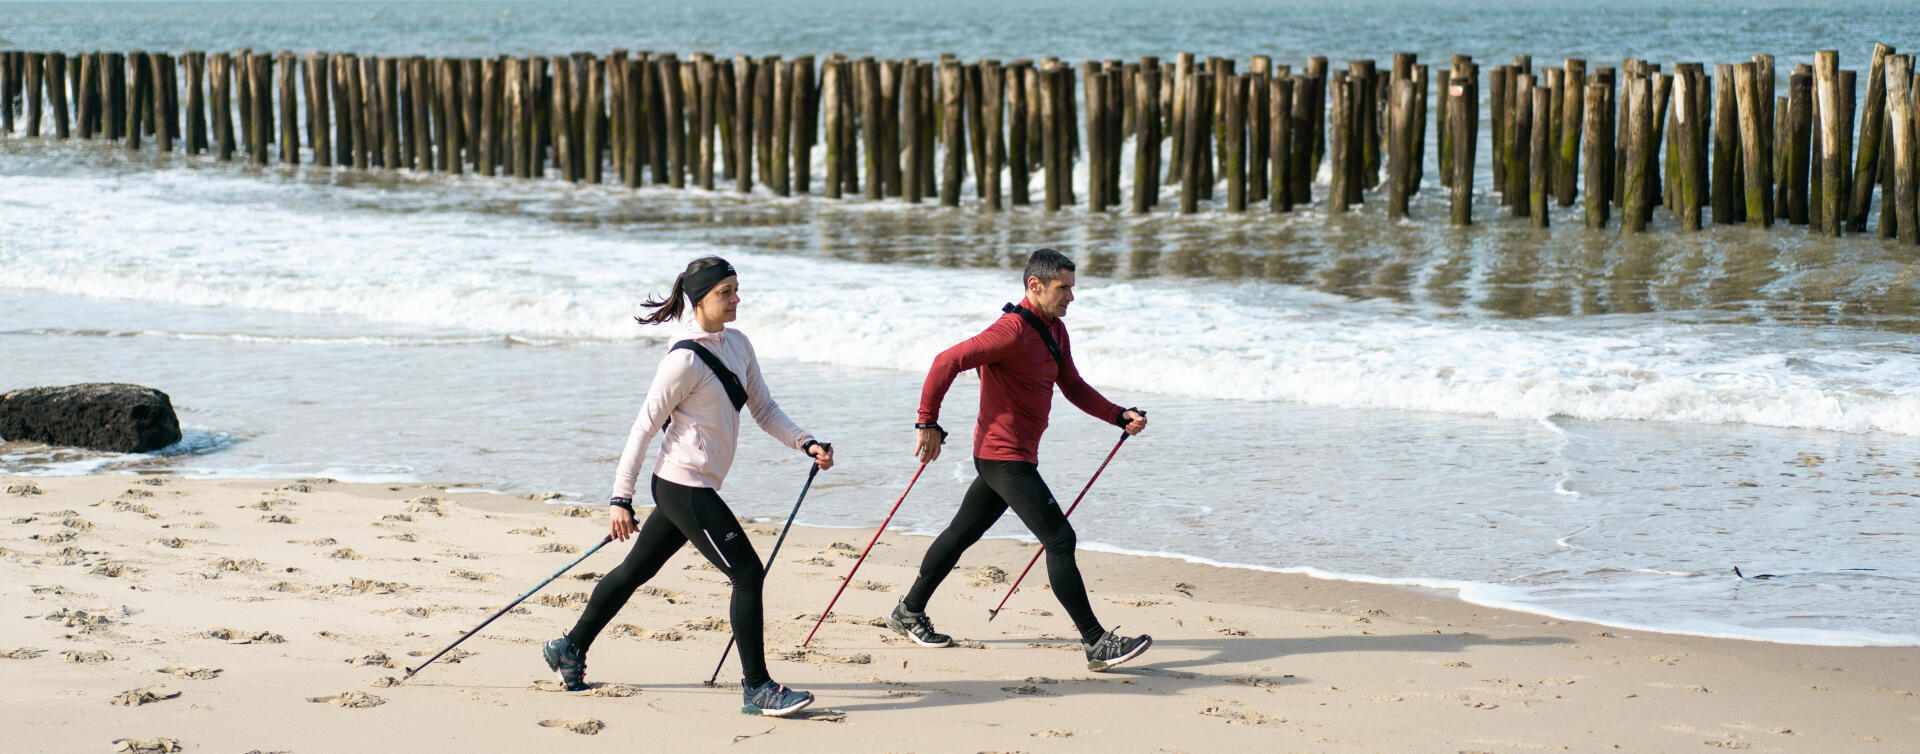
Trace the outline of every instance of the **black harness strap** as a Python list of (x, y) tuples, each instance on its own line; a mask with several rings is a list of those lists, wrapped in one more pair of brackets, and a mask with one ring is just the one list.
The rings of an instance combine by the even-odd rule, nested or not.
[[(682, 340), (677, 342), (670, 348), (670, 352), (676, 350), (689, 350), (708, 366), (722, 384), (734, 409), (738, 412), (748, 400), (748, 394), (734, 373), (714, 354), (702, 345), (692, 340)], [(671, 418), (663, 426), (670, 424)]]
[(1058, 367), (1063, 373), (1065, 369), (1064, 358), (1062, 352), (1049, 330), (1036, 314), (1023, 307), (1010, 303), (1003, 305), (1003, 312), (1018, 314), (1039, 336), (1053, 357)]

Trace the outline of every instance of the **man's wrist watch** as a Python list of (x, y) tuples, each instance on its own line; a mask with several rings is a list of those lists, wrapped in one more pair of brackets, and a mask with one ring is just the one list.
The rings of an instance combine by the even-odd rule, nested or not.
[(940, 432), (943, 441), (948, 437), (949, 433), (936, 422), (917, 422), (914, 426), (916, 430), (933, 429)]

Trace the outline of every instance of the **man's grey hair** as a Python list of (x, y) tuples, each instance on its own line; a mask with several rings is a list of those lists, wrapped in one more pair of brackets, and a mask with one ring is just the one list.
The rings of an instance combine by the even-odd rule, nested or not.
[(1056, 280), (1062, 271), (1075, 271), (1076, 265), (1064, 255), (1050, 248), (1044, 248), (1034, 252), (1027, 263), (1022, 279), (1023, 283), (1027, 278), (1037, 278), (1044, 283)]

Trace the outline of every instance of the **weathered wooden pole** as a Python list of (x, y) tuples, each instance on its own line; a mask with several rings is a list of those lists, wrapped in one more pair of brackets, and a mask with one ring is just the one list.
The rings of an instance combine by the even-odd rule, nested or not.
[(333, 55), (339, 86), (335, 100), (340, 110), (343, 154), (340, 164), (364, 171), (369, 165), (364, 103), (364, 84), (362, 80), (358, 58), (352, 54)]
[[(1760, 138), (1763, 144), (1763, 155), (1783, 155), (1776, 143), (1776, 129), (1772, 127), (1784, 115), (1777, 110), (1776, 85), (1776, 66), (1774, 56), (1767, 54), (1756, 54), (1752, 56), (1755, 67), (1755, 79), (1758, 111), (1761, 115), (1758, 125), (1760, 129)], [(1770, 188), (1780, 179), (1779, 171), (1775, 169), (1775, 161), (1771, 157), (1764, 162), (1765, 172), (1763, 176), (1765, 184)], [(1766, 204), (1770, 213), (1774, 212), (1774, 193), (1769, 190)]]
[[(127, 73), (124, 80), (125, 87), (124, 130), (126, 147), (131, 150), (139, 148), (148, 127), (147, 118), (151, 111), (146, 99), (150, 92), (149, 75), (145, 53), (141, 51), (129, 52), (125, 61)], [(38, 100), (40, 65), (38, 56), (29, 54), (25, 68), (27, 72), (28, 108), (27, 136), (38, 136), (40, 112)], [(237, 84), (244, 89), (249, 81), (243, 76), (237, 76)]]
[(1174, 72), (1170, 81), (1165, 82), (1165, 88), (1172, 93), (1168, 113), (1170, 128), (1169, 151), (1169, 167), (1165, 181), (1169, 185), (1177, 185), (1184, 181), (1184, 159), (1186, 139), (1185, 124), (1189, 116), (1188, 105), (1185, 95), (1186, 88), (1191, 84), (1191, 75), (1194, 69), (1194, 54), (1190, 52), (1179, 52), (1173, 64)]
[[(843, 123), (842, 90), (844, 86), (842, 61), (828, 57), (822, 69), (821, 95), (823, 114), (824, 145), (826, 150), (824, 195), (829, 198), (841, 198), (844, 180), (842, 174), (843, 152), (850, 147), (842, 139), (846, 129)], [(748, 169), (743, 168), (742, 173), (751, 173)], [(743, 79), (742, 88), (746, 86)]]
[(1809, 202), (1811, 185), (1810, 162), (1814, 109), (1812, 76), (1804, 71), (1790, 74), (1786, 109), (1783, 114), (1786, 125), (1786, 138), (1781, 141), (1787, 155), (1779, 183), (1785, 188), (1788, 223), (1796, 225), (1809, 225), (1814, 210)]
[(233, 104), (231, 98), (232, 77), (230, 73), (231, 59), (227, 53), (216, 53), (210, 57), (208, 69), (211, 94), (212, 121), (211, 126), (216, 158), (223, 161), (231, 161), (235, 147), (233, 116)]
[(1608, 89), (1606, 84), (1597, 81), (1588, 84), (1584, 106), (1587, 138), (1584, 144), (1585, 155), (1584, 176), (1587, 188), (1584, 194), (1586, 227), (1593, 229), (1605, 229), (1609, 218), (1611, 196), (1605, 190), (1605, 176), (1613, 164), (1604, 152), (1612, 141), (1605, 136), (1606, 128), (1604, 121), (1612, 116), (1612, 111), (1608, 104)]
[(1626, 96), (1628, 115), (1626, 134), (1625, 174), (1623, 184), (1622, 232), (1643, 233), (1650, 219), (1651, 190), (1649, 184), (1649, 168), (1648, 153), (1656, 148), (1653, 133), (1652, 78), (1647, 76), (1636, 76), (1628, 78)]
[[(1001, 175), (1006, 156), (1004, 129), (1006, 93), (1005, 71), (998, 61), (989, 60), (980, 63), (980, 111), (986, 161), (976, 172), (978, 181), (984, 183), (984, 206), (989, 211), (997, 212), (1002, 208), (1003, 196)], [(909, 143), (917, 141), (917, 132), (913, 129), (904, 129)], [(911, 98), (903, 97), (903, 101), (910, 102)]]
[(412, 157), (404, 153), (405, 140), (401, 137), (403, 133), (410, 133), (410, 116), (405, 107), (409, 100), (404, 99), (400, 88), (403, 66), (407, 64), (401, 58), (383, 57), (378, 60), (377, 77), (381, 122), (382, 162), (388, 170), (400, 170), (412, 165)]
[(792, 99), (789, 110), (794, 122), (791, 181), (794, 192), (804, 195), (811, 192), (811, 163), (812, 147), (818, 139), (818, 94), (815, 81), (814, 59), (811, 55), (795, 58), (790, 64)]
[[(505, 119), (502, 114), (503, 84), (505, 61), (496, 57), (480, 61), (480, 88), (479, 160), (478, 173), (490, 177), (495, 175), (502, 155), (502, 132)], [(594, 160), (590, 167), (597, 179), (598, 161)], [(386, 83), (387, 70), (383, 64), (382, 71), (384, 91)]]
[(692, 147), (695, 154), (694, 172), (696, 185), (702, 189), (710, 191), (715, 189), (716, 140), (715, 131), (718, 118), (719, 90), (716, 62), (710, 54), (696, 53), (692, 62), (697, 83), (696, 124)]
[(1030, 124), (1036, 120), (1028, 93), (1032, 88), (1035, 75), (1031, 62), (1026, 60), (1016, 60), (1007, 66), (1006, 92), (1007, 106), (1007, 164), (1009, 169), (1010, 201), (1013, 206), (1027, 206), (1030, 202), (1030, 191), (1033, 143), (1030, 137)]
[[(685, 188), (687, 168), (686, 162), (687, 148), (685, 89), (680, 64), (676, 56), (670, 53), (659, 58), (656, 71), (658, 75), (657, 85), (662, 93), (660, 102), (664, 115), (664, 140), (662, 140), (666, 170), (666, 182), (671, 188), (680, 189)], [(771, 91), (771, 82), (769, 74), (767, 90)]]
[[(185, 78), (185, 90), (184, 147), (187, 154), (199, 154), (205, 151), (209, 143), (205, 118), (204, 67), (204, 54), (199, 52), (189, 52), (181, 59)], [(93, 121), (98, 113), (97, 94), (97, 74), (89, 75), (83, 107), (86, 114), (82, 117), (83, 129), (89, 137), (97, 126)], [(96, 65), (97, 56), (89, 56), (85, 59), (89, 68)]]
[(858, 61), (842, 58), (837, 62), (840, 69), (840, 109), (842, 113), (840, 141), (843, 146), (841, 157), (842, 195), (864, 194), (861, 186), (862, 168), (860, 153), (864, 142), (859, 116), (863, 101), (864, 86)]
[(1378, 85), (1376, 65), (1373, 60), (1349, 61), (1349, 78), (1353, 85), (1352, 92), (1353, 119), (1351, 132), (1353, 155), (1349, 185), (1352, 203), (1364, 203), (1363, 191), (1378, 185), (1381, 164), (1379, 114), (1380, 89)]
[(1180, 174), (1180, 214), (1192, 214), (1197, 212), (1198, 186), (1201, 180), (1201, 162), (1203, 158), (1197, 148), (1203, 128), (1203, 119), (1198, 115), (1204, 101), (1201, 97), (1201, 73), (1190, 70), (1185, 74), (1186, 81), (1177, 88), (1182, 101), (1176, 112), (1180, 113), (1182, 133), (1178, 167)]
[(1583, 59), (1570, 58), (1565, 61), (1565, 70), (1562, 91), (1563, 100), (1560, 104), (1562, 131), (1556, 135), (1557, 155), (1554, 166), (1554, 173), (1557, 205), (1563, 207), (1573, 206), (1578, 193), (1578, 179), (1580, 175), (1580, 150), (1583, 133), (1586, 90), (1586, 63)]
[(1741, 175), (1742, 151), (1740, 143), (1740, 122), (1733, 64), (1715, 64), (1715, 77), (1719, 84), (1714, 93), (1714, 129), (1711, 184), (1713, 221), (1717, 224), (1733, 224), (1743, 220), (1744, 205), (1744, 182)]
[[(331, 88), (328, 78), (327, 53), (315, 51), (308, 54), (303, 62), (302, 74), (305, 88), (309, 136), (314, 164), (321, 167), (333, 167), (330, 101)], [(194, 81), (189, 90), (189, 98), (197, 98), (198, 81)], [(189, 117), (198, 118), (197, 112)], [(193, 125), (190, 119), (189, 127), (191, 131)]]
[(15, 129), (15, 115), (14, 102), (19, 96), (14, 61), (16, 57), (15, 53), (7, 51), (0, 51), (0, 138), (11, 137)]
[[(1388, 112), (1388, 128), (1390, 143), (1388, 158), (1388, 217), (1396, 219), (1407, 217), (1411, 194), (1413, 139), (1418, 138), (1412, 133), (1413, 111), (1416, 104), (1413, 81), (1410, 77), (1398, 75), (1399, 66), (1396, 64), (1396, 74), (1392, 80)], [(1277, 168), (1274, 185), (1281, 185)], [(1275, 167), (1282, 161), (1276, 160)]]
[(1227, 185), (1227, 211), (1244, 213), (1247, 201), (1247, 122), (1246, 114), (1248, 77), (1230, 73), (1222, 73), (1220, 81), (1225, 94), (1222, 100), (1223, 107), (1224, 139), (1222, 146), (1227, 167), (1225, 174)]
[[(1313, 176), (1318, 174), (1326, 153), (1326, 109), (1329, 79), (1328, 72), (1328, 58), (1316, 56), (1307, 60), (1306, 75), (1310, 82), (1308, 99), (1311, 122), (1307, 129), (1311, 133), (1299, 136), (1310, 142), (1310, 161), (1304, 179), (1310, 184)], [(1296, 202), (1303, 204), (1306, 200), (1302, 196), (1295, 196)]]
[(1463, 226), (1472, 224), (1473, 158), (1475, 148), (1471, 121), (1478, 119), (1478, 107), (1472, 96), (1472, 82), (1462, 74), (1465, 69), (1457, 60), (1448, 85), (1448, 132), (1450, 136), (1452, 157), (1451, 206), (1450, 220), (1453, 225)]
[[(863, 174), (865, 185), (862, 195), (864, 199), (875, 200), (883, 199), (886, 194), (886, 161), (882, 156), (885, 146), (885, 125), (882, 113), (884, 102), (879, 63), (871, 58), (863, 58), (853, 63), (855, 104), (859, 120), (859, 151), (864, 155)], [(960, 96), (956, 77), (953, 96)], [(943, 86), (948, 82), (944, 70), (941, 78)], [(942, 196), (947, 192), (943, 185)]]
[(1816, 110), (1817, 127), (1821, 135), (1820, 152), (1816, 159), (1820, 160), (1820, 209), (1814, 229), (1824, 235), (1839, 236), (1844, 226), (1846, 193), (1852, 187), (1843, 185), (1843, 150), (1849, 135), (1842, 121), (1841, 101), (1837, 50), (1815, 51), (1814, 61)]
[(1300, 124), (1295, 107), (1300, 88), (1306, 86), (1304, 78), (1291, 75), (1276, 74), (1269, 82), (1269, 104), (1272, 114), (1269, 121), (1271, 158), (1268, 202), (1270, 211), (1275, 213), (1290, 212), (1296, 201), (1295, 187), (1298, 182), (1294, 173), (1302, 165), (1297, 155), (1301, 150), (1299, 143), (1303, 138), (1294, 130)]
[(1920, 243), (1920, 205), (1916, 205), (1916, 197), (1920, 195), (1920, 174), (1916, 174), (1916, 168), (1920, 168), (1920, 159), (1916, 159), (1920, 146), (1913, 99), (1908, 93), (1912, 82), (1912, 57), (1907, 54), (1887, 57), (1885, 73), (1887, 82), (1891, 156), (1890, 164), (1894, 189), (1890, 199), (1883, 198), (1882, 215), (1891, 212), (1895, 217), (1894, 224), (1899, 242), (1910, 245)]
[(386, 142), (385, 117), (379, 74), (379, 59), (374, 56), (362, 56), (359, 61), (364, 100), (360, 103), (365, 124), (369, 167), (384, 167)]
[[(574, 67), (571, 58), (566, 56), (555, 56), (551, 58), (552, 70), (552, 82), (549, 92), (549, 101), (554, 164), (559, 168), (563, 181), (580, 182), (583, 178), (579, 169), (581, 161), (577, 153), (581, 147), (574, 135), (580, 132), (576, 125), (576, 110), (572, 105)], [(681, 161), (678, 172), (681, 182), (675, 188), (683, 188), (686, 164)], [(674, 85), (680, 84), (679, 77), (674, 76)], [(669, 157), (674, 154), (670, 146)]]
[(1529, 149), (1529, 185), (1528, 202), (1532, 228), (1545, 228), (1549, 226), (1549, 199), (1553, 191), (1552, 177), (1556, 167), (1554, 163), (1554, 130), (1551, 126), (1553, 102), (1557, 93), (1550, 89), (1536, 88), (1532, 90), (1531, 116), (1536, 127), (1531, 129)]
[(66, 85), (67, 74), (66, 67), (66, 56), (62, 53), (55, 52), (45, 55), (44, 70), (48, 99), (48, 107), (53, 116), (55, 137), (62, 139), (71, 138), (71, 126)]
[(1103, 124), (1107, 107), (1104, 75), (1095, 63), (1088, 61), (1081, 64), (1082, 83), (1086, 99), (1085, 140), (1088, 162), (1088, 212), (1097, 214), (1104, 208), (1106, 200), (1104, 193), (1107, 183), (1105, 176), (1106, 162), (1104, 156), (1106, 147)]
[(1519, 74), (1512, 66), (1496, 65), (1490, 73), (1488, 106), (1491, 129), (1491, 160), (1493, 189), (1500, 194), (1502, 204), (1512, 205), (1516, 198), (1509, 189), (1508, 169), (1515, 159), (1512, 138), (1513, 123), (1517, 109), (1513, 106), (1515, 99), (1513, 83)]
[[(968, 146), (965, 141), (963, 70), (958, 63), (949, 61), (941, 64), (939, 71), (939, 86), (942, 109), (942, 142), (944, 147), (940, 199), (943, 206), (958, 206), (960, 185), (964, 174), (964, 160)], [(876, 177), (869, 171), (869, 181)], [(869, 83), (877, 86), (877, 78)]]
[(291, 52), (283, 51), (277, 54), (277, 66), (275, 70), (278, 101), (279, 141), (281, 162), (285, 164), (300, 164), (298, 104), (295, 81), (296, 71), (295, 58)]
[[(1530, 200), (1533, 153), (1531, 147), (1535, 128), (1545, 131), (1544, 124), (1536, 125), (1531, 104), (1535, 88), (1535, 77), (1529, 73), (1515, 74), (1511, 89), (1513, 93), (1512, 120), (1507, 138), (1510, 142), (1510, 158), (1505, 173), (1508, 183), (1504, 189), (1512, 217), (1529, 217), (1533, 211), (1533, 205)], [(1501, 155), (1496, 153), (1494, 157), (1497, 162)]]
[(1669, 136), (1677, 145), (1672, 192), (1677, 198), (1676, 202), (1683, 232), (1698, 232), (1701, 228), (1700, 174), (1697, 153), (1700, 147), (1698, 135), (1700, 120), (1697, 91), (1700, 74), (1690, 69), (1676, 69), (1673, 96), (1674, 129)]
[(1648, 150), (1645, 154), (1649, 200), (1646, 210), (1650, 221), (1653, 208), (1661, 205), (1665, 191), (1660, 156), (1671, 105), (1672, 76), (1661, 72), (1653, 65), (1649, 76), (1652, 95), (1651, 108), (1651, 124), (1652, 130)]
[(1760, 104), (1762, 99), (1772, 99), (1759, 90), (1755, 63), (1741, 63), (1735, 65), (1734, 80), (1740, 125), (1746, 223), (1748, 227), (1766, 228), (1771, 226), (1773, 218), (1768, 205), (1771, 191), (1768, 180), (1768, 166), (1772, 158), (1766, 151), (1767, 143), (1762, 134), (1765, 129), (1760, 122), (1766, 111)]
[(771, 121), (773, 138), (771, 162), (772, 173), (769, 187), (778, 196), (790, 196), (792, 192), (790, 165), (794, 129), (792, 99), (792, 66), (786, 61), (775, 61), (771, 64), (773, 79)]

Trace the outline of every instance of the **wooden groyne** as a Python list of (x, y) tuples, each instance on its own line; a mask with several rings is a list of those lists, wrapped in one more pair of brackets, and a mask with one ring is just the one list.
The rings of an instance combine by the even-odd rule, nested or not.
[(1660, 209), (1682, 233), (1710, 224), (1801, 225), (1823, 235), (1865, 233), (1878, 201), (1878, 236), (1916, 243), (1920, 128), (1911, 56), (1879, 43), (1860, 72), (1841, 69), (1838, 51), (1823, 51), (1785, 71), (1768, 55), (1712, 65), (1624, 60), (1615, 68), (1577, 59), (1542, 67), (1523, 54), (1491, 67), (1458, 55), (1439, 71), (1403, 52), (1387, 66), (1355, 59), (1342, 70), (1315, 56), (1296, 68), (1264, 56), (1089, 61), (913, 59), (716, 56), (624, 51), (546, 57), (465, 59), (252, 51), (205, 53), (0, 51), (0, 137), (106, 140), (132, 148), (269, 164), (560, 179), (574, 183), (748, 191), (974, 207), (989, 212), (1038, 202), (1049, 212), (1079, 205), (1094, 213), (1162, 211), (1163, 186), (1176, 190), (1178, 212), (1284, 213), (1320, 201), (1330, 215), (1382, 200), (1390, 217), (1407, 217), (1425, 181), (1430, 137), (1450, 224), (1475, 223), (1475, 198), (1544, 229), (1555, 208), (1574, 207), (1584, 226), (1643, 233)]

